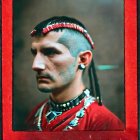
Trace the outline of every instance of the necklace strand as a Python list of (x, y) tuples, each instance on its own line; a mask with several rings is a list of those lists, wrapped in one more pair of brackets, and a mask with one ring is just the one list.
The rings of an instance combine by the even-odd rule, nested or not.
[(82, 94), (81, 94), (77, 97), (73, 99), (63, 103), (58, 103), (54, 102), (50, 97), (48, 104), (50, 105), (51, 109), (52, 110), (62, 112), (66, 111), (76, 106), (81, 103), (82, 99), (88, 94), (90, 93), (89, 88), (88, 90), (87, 88), (83, 90)]

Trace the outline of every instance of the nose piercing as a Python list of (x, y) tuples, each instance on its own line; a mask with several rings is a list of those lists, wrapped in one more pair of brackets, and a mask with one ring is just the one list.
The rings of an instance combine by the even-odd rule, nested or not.
[(83, 64), (81, 64), (77, 67), (81, 70), (83, 70), (87, 67)]

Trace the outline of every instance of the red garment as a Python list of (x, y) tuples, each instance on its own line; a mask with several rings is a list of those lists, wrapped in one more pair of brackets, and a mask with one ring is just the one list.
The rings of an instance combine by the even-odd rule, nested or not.
[[(46, 114), (49, 110), (50, 107), (49, 106), (47, 103), (47, 101), (42, 103), (35, 108), (31, 113), (27, 120), (27, 122), (33, 130), (38, 129), (39, 129), (42, 131), (63, 131), (82, 130), (123, 130), (124, 128), (124, 126), (122, 122), (111, 112), (104, 106), (99, 106), (97, 102), (93, 99), (94, 98), (90, 96), (85, 98), (87, 98), (88, 99), (83, 99), (81, 103), (73, 108), (69, 110), (64, 112), (49, 123), (48, 122), (46, 118)], [(42, 112), (40, 117), (39, 115), (40, 111), (42, 106)], [(37, 114), (35, 117), (36, 112)], [(39, 127), (36, 126), (39, 125)], [(40, 118), (40, 122), (39, 120)]]

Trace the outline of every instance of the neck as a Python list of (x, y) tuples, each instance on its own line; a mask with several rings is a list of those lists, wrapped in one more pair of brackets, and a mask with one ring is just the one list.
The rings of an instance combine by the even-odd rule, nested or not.
[(58, 103), (62, 103), (70, 100), (76, 97), (82, 93), (85, 88), (85, 87), (81, 79), (80, 77), (80, 79), (76, 78), (76, 80), (75, 80), (71, 83), (70, 84), (65, 86), (65, 87), (60, 88), (52, 92), (51, 95), (52, 100)]

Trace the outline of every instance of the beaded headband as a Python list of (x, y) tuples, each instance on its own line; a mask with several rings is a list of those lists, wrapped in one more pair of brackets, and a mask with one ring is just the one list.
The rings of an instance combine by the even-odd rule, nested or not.
[[(63, 22), (61, 23), (57, 23), (46, 26), (48, 27), (43, 28), (42, 32), (44, 35), (51, 31), (55, 29), (64, 28), (68, 28), (73, 29), (77, 31), (78, 31), (84, 35), (91, 45), (92, 49), (94, 49), (94, 43), (91, 37), (87, 31), (87, 30), (76, 24), (72, 23), (67, 23)], [(34, 36), (37, 31), (37, 30), (34, 29), (30, 34), (32, 36)]]

